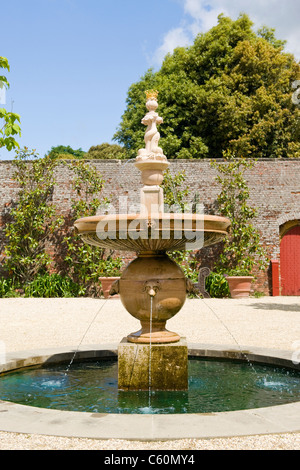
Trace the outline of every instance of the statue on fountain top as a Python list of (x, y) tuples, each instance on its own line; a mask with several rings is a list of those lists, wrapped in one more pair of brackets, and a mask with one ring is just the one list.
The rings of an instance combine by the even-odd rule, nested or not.
[(167, 160), (165, 154), (164, 156), (163, 151), (158, 145), (158, 143), (160, 138), (160, 134), (157, 129), (157, 125), (163, 123), (163, 119), (159, 116), (156, 110), (158, 106), (157, 97), (159, 92), (155, 90), (148, 90), (145, 92), (147, 100), (146, 103), (146, 107), (149, 111), (144, 117), (141, 122), (147, 126), (144, 139), (145, 141), (145, 148), (139, 150), (135, 161), (145, 161), (150, 160), (163, 161)]

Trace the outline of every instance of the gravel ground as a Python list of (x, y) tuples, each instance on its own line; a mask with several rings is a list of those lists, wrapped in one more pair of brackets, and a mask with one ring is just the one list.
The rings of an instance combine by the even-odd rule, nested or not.
[[(129, 333), (139, 329), (139, 322), (127, 313), (118, 299), (103, 300), (93, 299), (0, 299), (0, 341), (7, 352), (66, 346), (75, 347), (82, 345), (116, 343)], [(229, 299), (202, 299), (188, 300), (181, 311), (167, 323), (168, 328), (186, 337), (189, 343), (229, 345), (236, 348), (247, 346), (288, 350), (295, 353), (300, 343), (300, 297), (263, 297), (237, 300)], [(300, 450), (300, 433), (293, 433), (211, 439), (189, 439), (166, 441), (143, 442), (137, 441), (84, 439), (34, 435), (0, 432), (0, 450), (165, 450)]]

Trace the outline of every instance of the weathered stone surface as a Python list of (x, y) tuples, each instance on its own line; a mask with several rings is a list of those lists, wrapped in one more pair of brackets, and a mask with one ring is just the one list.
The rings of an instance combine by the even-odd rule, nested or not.
[[(188, 350), (186, 341), (183, 337), (179, 342), (164, 344), (147, 344), (129, 343), (125, 337), (118, 346), (118, 388), (121, 390), (148, 390), (150, 385), (151, 390), (187, 390), (188, 386)], [(149, 372), (149, 364), (151, 365)]]

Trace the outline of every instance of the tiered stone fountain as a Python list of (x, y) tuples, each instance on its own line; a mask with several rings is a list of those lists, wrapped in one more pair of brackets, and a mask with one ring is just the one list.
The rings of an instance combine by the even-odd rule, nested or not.
[[(290, 351), (275, 351), (259, 348), (223, 350), (215, 346), (212, 350), (195, 345), (189, 352), (191, 371), (188, 391), (187, 376), (187, 351), (185, 338), (165, 329), (166, 321), (179, 311), (190, 287), (181, 270), (167, 255), (168, 251), (205, 246), (216, 242), (225, 236), (230, 225), (227, 219), (198, 214), (171, 214), (163, 210), (163, 194), (160, 187), (163, 170), (169, 165), (158, 145), (159, 135), (155, 124), (163, 122), (155, 111), (157, 107), (157, 93), (148, 92), (146, 105), (149, 111), (142, 122), (147, 125), (145, 149), (140, 150), (135, 162), (142, 174), (141, 211), (134, 215), (103, 215), (77, 220), (75, 226), (86, 242), (97, 246), (137, 251), (137, 257), (125, 270), (113, 290), (119, 293), (123, 304), (130, 313), (141, 321), (141, 329), (123, 339), (118, 348), (118, 385), (115, 387), (114, 360), (109, 365), (107, 359), (115, 357), (115, 351), (100, 345), (98, 350), (80, 349), (69, 351), (63, 348), (48, 351), (44, 349), (35, 353), (18, 351), (11, 353), (0, 367), (0, 395), (1, 431), (89, 438), (141, 439), (146, 440), (161, 439), (206, 438), (264, 434), (283, 432), (299, 432), (300, 394), (298, 363), (294, 362)], [(195, 360), (196, 356), (222, 359), (222, 366)], [(253, 363), (246, 372), (243, 364), (229, 364), (228, 357)], [(181, 393), (160, 393), (159, 390), (183, 390)], [(149, 393), (131, 393), (123, 390), (144, 390)], [(263, 363), (263, 371), (258, 371), (259, 363)], [(78, 363), (72, 364), (76, 354)], [(65, 361), (69, 364), (66, 370)]]
[(163, 173), (170, 165), (158, 144), (160, 137), (157, 127), (163, 120), (156, 111), (158, 106), (157, 91), (151, 90), (146, 92), (146, 106), (148, 111), (142, 121), (147, 127), (145, 134), (145, 148), (140, 149), (136, 158), (135, 165), (141, 172), (142, 188), (139, 214), (121, 214), (99, 215), (80, 219), (75, 222), (76, 229), (86, 243), (104, 248), (111, 248), (120, 250), (135, 251), (138, 256), (125, 269), (120, 278), (113, 286), (111, 294), (119, 294), (122, 303), (129, 313), (140, 321), (142, 327), (139, 331), (131, 333), (121, 341), (118, 350), (119, 378), (118, 385), (121, 390), (141, 390), (150, 388), (154, 390), (185, 390), (188, 386), (188, 353), (186, 340), (176, 333), (166, 329), (166, 322), (180, 311), (192, 286), (185, 277), (181, 268), (167, 255), (168, 251), (191, 249), (196, 249), (216, 243), (227, 235), (230, 224), (229, 220), (222, 217), (190, 213), (172, 213), (164, 212), (164, 202), (163, 191), (160, 186), (163, 180)]

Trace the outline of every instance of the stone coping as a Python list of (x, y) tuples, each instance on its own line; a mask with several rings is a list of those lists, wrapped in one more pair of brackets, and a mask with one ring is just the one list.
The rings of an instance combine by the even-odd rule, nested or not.
[[(209, 438), (241, 436), (250, 435), (295, 432), (300, 432), (300, 402), (276, 406), (228, 412), (181, 414), (112, 414), (64, 411), (32, 407), (4, 401), (0, 401), (0, 431), (82, 438), (109, 439), (143, 440), (148, 441), (193, 438)], [(117, 350), (118, 344), (106, 344), (104, 345), (94, 345), (77, 348), (60, 348), (8, 353), (4, 364), (0, 365), (0, 372), (8, 371), (40, 364), (67, 361), (71, 359), (76, 351), (76, 360), (93, 359), (108, 357), (117, 357)], [(237, 359), (245, 359), (245, 355), (252, 362), (282, 366), (300, 370), (300, 366), (293, 364), (290, 351), (273, 350), (240, 346), (240, 349), (230, 346), (206, 344), (188, 344), (189, 356), (194, 356)]]

